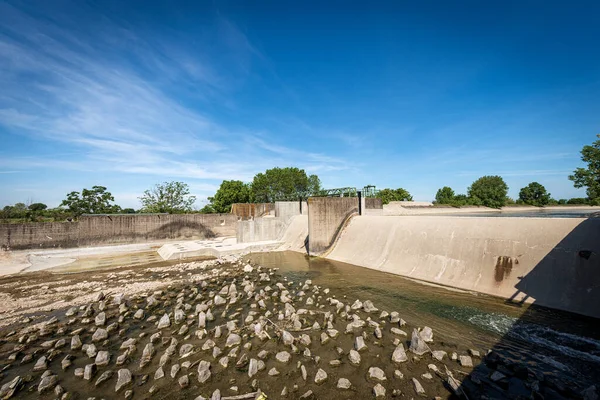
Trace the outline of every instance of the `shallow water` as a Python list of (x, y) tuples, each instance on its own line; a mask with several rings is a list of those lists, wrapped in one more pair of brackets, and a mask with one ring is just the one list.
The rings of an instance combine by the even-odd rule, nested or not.
[(600, 320), (529, 305), (519, 306), (491, 296), (419, 283), (399, 276), (320, 258), (311, 258), (299, 253), (289, 252), (275, 253), (260, 253), (249, 255), (250, 259), (266, 267), (278, 268), (283, 275), (295, 280), (311, 279), (315, 284), (330, 288), (347, 297), (347, 302), (351, 304), (355, 299), (372, 300), (380, 310), (398, 311), (409, 324), (415, 326), (431, 326), (434, 330), (437, 342), (457, 345), (458, 352), (473, 348), (481, 350), (483, 355), (491, 348), (518, 363), (533, 364), (545, 371), (570, 375), (571, 379), (583, 385), (600, 382)]
[(512, 211), (508, 210), (487, 212), (444, 213), (428, 214), (422, 214), (422, 216), (445, 216), (468, 217), (503, 217), (536, 218), (588, 218), (599, 211), (596, 209), (576, 209), (572, 210), (566, 209), (562, 210), (558, 210), (532, 209), (534, 210), (520, 211)]

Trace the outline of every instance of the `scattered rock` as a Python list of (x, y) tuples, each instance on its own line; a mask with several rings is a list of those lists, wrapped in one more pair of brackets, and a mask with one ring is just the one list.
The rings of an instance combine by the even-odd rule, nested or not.
[(348, 379), (344, 378), (340, 378), (338, 381), (337, 386), (338, 389), (344, 389), (346, 390), (351, 388), (351, 383)]
[(376, 381), (381, 382), (386, 381), (386, 377), (384, 371), (377, 367), (370, 367), (368, 371), (367, 378), (370, 381)]

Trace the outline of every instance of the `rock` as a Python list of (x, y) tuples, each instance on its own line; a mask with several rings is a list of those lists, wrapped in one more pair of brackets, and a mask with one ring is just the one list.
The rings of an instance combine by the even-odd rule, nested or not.
[(337, 388), (340, 389), (344, 389), (346, 390), (351, 388), (351, 383), (348, 379), (344, 378), (340, 378), (337, 383)]
[(93, 344), (89, 344), (91, 345), (87, 345), (87, 348), (83, 348), (84, 346), (81, 348), (85, 350), (86, 354), (89, 358), (93, 358), (96, 357), (97, 353), (97, 350), (95, 345)]
[(284, 363), (288, 363), (290, 361), (291, 357), (290, 353), (289, 353), (286, 351), (281, 351), (283, 352), (278, 352), (275, 357), (277, 361)]
[(212, 339), (207, 339), (203, 345), (201, 349), (205, 351), (213, 348), (217, 345), (216, 344)]
[(193, 352), (194, 346), (191, 344), (183, 344), (180, 348), (179, 353), (180, 357), (184, 358), (183, 357), (188, 355)]
[(219, 363), (223, 368), (227, 368), (228, 367), (229, 357), (225, 356), (227, 357), (221, 357), (223, 358), (219, 359)]
[(113, 375), (113, 371), (109, 370), (104, 372), (100, 376), (95, 383), (95, 386), (99, 386), (100, 385), (104, 382), (110, 379)]
[(174, 319), (176, 324), (181, 324), (185, 319), (185, 314), (182, 309), (176, 309), (174, 315)]
[(478, 357), (479, 359), (480, 355), (480, 352), (477, 350), (473, 349), (469, 349), (469, 354), (473, 357)]
[(248, 264), (244, 266), (243, 271), (243, 272), (248, 273), (254, 272), (253, 271), (253, 267), (249, 264)]
[(425, 395), (425, 391), (424, 389), (418, 380), (414, 378), (412, 378), (412, 382), (414, 387), (414, 389), (418, 396), (419, 395)]
[(390, 322), (393, 323), (398, 323), (400, 320), (399, 313), (395, 311), (391, 312), (389, 316), (390, 316)]
[(97, 355), (95, 360), (95, 364), (98, 366), (103, 366), (108, 365), (110, 358), (109, 352), (107, 351), (99, 351)]
[(102, 341), (108, 338), (108, 333), (105, 329), (99, 328), (93, 333), (92, 340), (94, 342), (96, 342)]
[(78, 308), (76, 307), (70, 307), (65, 314), (65, 316), (70, 317), (75, 315), (76, 313), (77, 315)]
[(294, 342), (294, 337), (289, 332), (284, 330), (282, 333), (282, 338), (283, 344), (289, 346), (293, 344)]
[(201, 384), (204, 383), (211, 377), (210, 364), (209, 362), (202, 360), (201, 360), (198, 367), (198, 380)]
[(498, 371), (494, 371), (490, 377), (490, 378), (493, 382), (497, 382), (501, 380), (506, 378), (506, 376), (500, 372)]
[(141, 309), (141, 308), (137, 310), (134, 315), (133, 318), (137, 320), (141, 320), (144, 319), (145, 315), (145, 313), (144, 309)]
[(258, 371), (258, 360), (251, 358), (249, 364), (248, 371), (248, 375), (251, 379)]
[(171, 378), (175, 378), (180, 370), (181, 368), (182, 367), (178, 364), (173, 364), (175, 365), (172, 365), (170, 373)]
[(148, 364), (149, 364), (151, 360), (155, 353), (155, 351), (154, 347), (152, 343), (147, 343), (143, 351), (142, 356), (140, 360), (140, 368), (142, 368)]
[(380, 328), (381, 327), (376, 327), (374, 331), (374, 335), (377, 339), (381, 339), (383, 335), (382, 336), (382, 332)]
[(96, 364), (89, 364), (85, 366), (84, 371), (83, 377), (84, 379), (89, 381), (92, 379), (96, 372), (97, 368)]
[(433, 332), (431, 328), (427, 326), (425, 326), (419, 333), (420, 336), (425, 342), (430, 343), (428, 342), (433, 342)]
[(178, 379), (178, 383), (181, 388), (186, 388), (188, 385), (189, 387), (189, 379), (188, 375), (183, 375)]
[(106, 315), (104, 312), (100, 312), (95, 318), (95, 325), (100, 326), (101, 326), (105, 325), (106, 319)]
[(354, 346), (356, 350), (360, 352), (361, 351), (367, 350), (367, 346), (364, 341), (364, 338), (361, 336), (357, 336), (355, 339)]
[(214, 305), (217, 306), (223, 305), (227, 303), (227, 300), (220, 296), (221, 295), (216, 295), (214, 298)]
[(396, 348), (393, 353), (392, 356), (392, 361), (397, 364), (402, 363), (408, 361), (408, 358), (405, 351), (404, 347), (402, 343), (400, 343)]
[(237, 335), (239, 334), (232, 333), (228, 335), (226, 342), (226, 346), (227, 348), (240, 345), (242, 340), (241, 336)]
[(378, 382), (373, 388), (373, 393), (376, 399), (377, 398), (385, 398), (386, 393), (386, 389), (380, 384)]
[(359, 300), (358, 299), (352, 304), (351, 309), (353, 310), (357, 310), (362, 308), (363, 307), (363, 303)]
[(198, 327), (201, 328), (205, 328), (206, 326), (206, 313), (202, 311), (198, 314)]
[(447, 354), (445, 351), (437, 350), (433, 351), (432, 350), (432, 355), (436, 360), (441, 361), (443, 360), (444, 356), (448, 355)]
[(361, 357), (357, 350), (351, 349), (348, 356), (351, 364), (356, 366), (360, 365), (361, 359)]
[(119, 392), (123, 387), (131, 383), (132, 381), (132, 377), (131, 372), (127, 369), (120, 369), (117, 374), (117, 382), (115, 388), (115, 392)]
[(418, 355), (422, 355), (426, 353), (431, 351), (430, 349), (425, 342), (421, 337), (417, 329), (414, 329), (412, 334), (411, 343), (409, 349), (412, 352)]
[(363, 304), (363, 310), (368, 313), (375, 312), (376, 312), (379, 310), (373, 305), (372, 301), (368, 300), (366, 300)]
[(77, 350), (81, 348), (82, 347), (82, 343), (80, 339), (79, 335), (74, 335), (71, 340), (71, 350)]
[(313, 394), (312, 390), (309, 390), (303, 394), (300, 398), (301, 399), (313, 399), (314, 397), (314, 392)]
[(403, 373), (401, 371), (397, 370), (395, 370), (394, 373), (395, 378), (399, 379), (403, 379), (404, 377)]
[(375, 381), (382, 382), (386, 380), (386, 377), (384, 371), (377, 367), (370, 367), (368, 371), (367, 378), (370, 381)]
[(155, 372), (154, 376), (154, 380), (158, 380), (164, 377), (164, 371), (162, 366), (160, 366)]
[(403, 336), (407, 336), (407, 333), (404, 331), (398, 328), (392, 327), (390, 330), (390, 332), (396, 335)]
[(272, 368), (268, 371), (268, 375), (271, 376), (276, 376), (280, 374), (280, 373), (277, 369), (273, 367), (274, 368)]
[(318, 370), (315, 376), (314, 382), (319, 385), (323, 383), (327, 380), (328, 376), (326, 372), (322, 369), (318, 369)]
[(473, 365), (472, 360), (470, 356), (461, 356), (463, 355), (459, 356), (459, 361), (462, 367), (473, 367)]
[(33, 371), (37, 371), (46, 370), (47, 368), (47, 360), (45, 356), (43, 356), (39, 358), (33, 368)]
[(583, 397), (584, 400), (598, 400), (599, 398), (595, 385), (592, 385), (586, 389), (581, 393)]
[(161, 318), (159, 321), (158, 325), (158, 329), (162, 329), (170, 326), (171, 324), (170, 320), (169, 315), (165, 313)]
[(43, 393), (55, 387), (58, 382), (58, 376), (54, 375), (51, 375), (53, 374), (42, 377), (42, 378), (39, 385), (38, 386), (38, 393)]

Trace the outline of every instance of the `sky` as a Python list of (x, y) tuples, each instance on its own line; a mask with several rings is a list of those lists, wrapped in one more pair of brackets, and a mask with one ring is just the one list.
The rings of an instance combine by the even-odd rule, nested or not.
[(120, 206), (139, 208), (138, 196), (157, 183), (177, 180), (188, 184), (200, 208), (226, 178), (250, 182), (255, 174), (273, 167), (295, 166), (320, 177), (325, 188), (376, 186), (408, 189), (416, 200), (433, 200), (438, 187), (449, 186), (461, 194), (481, 175), (502, 175), (508, 184), (510, 196), (517, 197), (520, 188), (533, 181), (541, 182), (555, 198), (584, 197), (585, 191), (574, 189), (567, 176), (582, 164), (579, 151), (600, 132), (600, 1), (311, 1), (130, 1), (4, 0), (0, 2), (0, 206), (21, 202), (42, 202), (57, 207), (67, 193), (96, 185), (106, 186)]

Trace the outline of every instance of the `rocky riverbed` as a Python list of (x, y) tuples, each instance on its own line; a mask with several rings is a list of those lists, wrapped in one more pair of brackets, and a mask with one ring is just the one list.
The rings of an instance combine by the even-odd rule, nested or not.
[[(530, 366), (511, 363), (501, 354), (436, 340), (435, 327), (413, 325), (412, 321), (403, 319), (402, 310), (381, 310), (370, 299), (341, 296), (328, 288), (315, 285), (309, 280), (292, 281), (270, 269), (231, 258), (165, 266), (98, 272), (81, 277), (49, 275), (21, 289), (28, 275), (0, 282), (4, 303), (4, 327), (0, 332), (0, 399), (19, 398), (78, 399), (224, 399), (287, 398), (352, 399), (468, 396), (474, 398), (490, 397), (595, 398), (597, 389), (562, 380), (559, 375), (545, 376)], [(27, 298), (29, 290), (34, 290), (40, 298)]]

